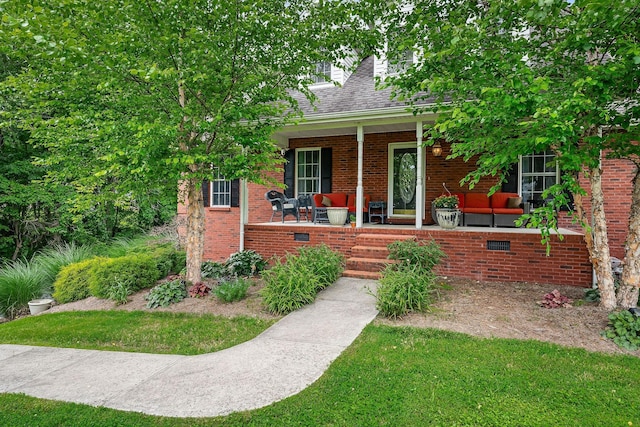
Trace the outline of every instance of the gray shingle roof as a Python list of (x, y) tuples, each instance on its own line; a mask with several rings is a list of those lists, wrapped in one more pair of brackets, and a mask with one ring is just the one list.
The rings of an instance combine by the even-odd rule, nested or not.
[(374, 57), (370, 56), (364, 59), (358, 67), (341, 87), (336, 86), (315, 88), (313, 92), (318, 98), (313, 107), (301, 93), (295, 96), (305, 116), (322, 115), (345, 112), (356, 111), (376, 110), (386, 108), (408, 106), (406, 102), (391, 100), (391, 89), (376, 90), (374, 74)]

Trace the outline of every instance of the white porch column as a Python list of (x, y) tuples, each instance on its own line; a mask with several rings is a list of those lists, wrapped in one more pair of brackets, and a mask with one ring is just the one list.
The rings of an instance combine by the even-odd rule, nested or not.
[(416, 229), (421, 229), (423, 220), (424, 210), (424, 201), (423, 178), (423, 128), (422, 121), (418, 121), (416, 124), (417, 156), (416, 175), (416, 212), (415, 219)]
[(247, 182), (245, 179), (241, 179), (240, 182), (240, 218), (239, 247), (239, 251), (244, 251), (245, 230), (245, 226), (248, 222), (248, 195)]
[(357, 129), (357, 137), (358, 149), (357, 153), (358, 157), (357, 185), (356, 190), (356, 227), (362, 227), (363, 223), (363, 153), (363, 147), (364, 137), (363, 126), (360, 124), (358, 124)]

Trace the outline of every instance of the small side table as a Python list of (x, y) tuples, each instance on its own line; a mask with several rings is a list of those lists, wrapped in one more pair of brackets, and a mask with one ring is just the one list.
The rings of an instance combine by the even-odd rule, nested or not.
[(370, 224), (372, 221), (372, 217), (376, 217), (380, 219), (380, 224), (384, 224), (387, 216), (387, 207), (386, 202), (382, 201), (371, 201), (369, 204), (368, 214)]

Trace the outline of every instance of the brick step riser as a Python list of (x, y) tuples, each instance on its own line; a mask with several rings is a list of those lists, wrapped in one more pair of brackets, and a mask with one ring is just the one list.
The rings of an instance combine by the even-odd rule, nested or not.
[(348, 277), (366, 279), (374, 280), (378, 280), (380, 277), (380, 273), (378, 272), (355, 271), (353, 271), (355, 270), (345, 270), (341, 276)]
[(366, 247), (356, 246), (351, 249), (351, 257), (363, 258), (387, 259), (389, 253), (386, 248), (376, 247)]
[(383, 260), (375, 261), (370, 259), (366, 260), (360, 259), (348, 259), (346, 266), (347, 270), (363, 271), (372, 272), (379, 272), (385, 268), (390, 262)]

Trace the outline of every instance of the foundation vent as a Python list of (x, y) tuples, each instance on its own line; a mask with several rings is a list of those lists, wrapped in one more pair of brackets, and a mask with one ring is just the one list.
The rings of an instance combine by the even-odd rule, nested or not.
[(510, 241), (500, 241), (488, 240), (486, 245), (487, 249), (487, 250), (500, 251), (510, 251)]
[(309, 237), (309, 233), (294, 233), (294, 241), (308, 242), (310, 238)]

